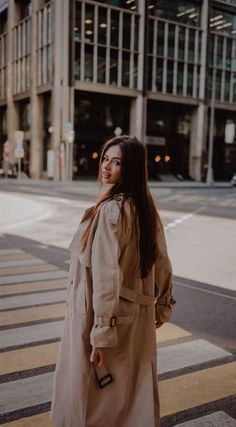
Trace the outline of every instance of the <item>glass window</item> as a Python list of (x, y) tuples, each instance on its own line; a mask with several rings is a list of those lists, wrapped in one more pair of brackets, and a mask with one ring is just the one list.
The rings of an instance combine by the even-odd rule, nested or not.
[(90, 83), (93, 79), (93, 46), (91, 45), (85, 45), (85, 76), (84, 74), (85, 81), (90, 81)]
[(231, 69), (232, 50), (232, 39), (228, 38), (227, 37), (226, 46), (226, 57), (225, 68), (229, 70)]
[(216, 31), (224, 32), (225, 33), (236, 34), (236, 24), (235, 15), (228, 13), (220, 11), (222, 10), (212, 9), (211, 13), (210, 22), (210, 26), (211, 30)]
[(173, 65), (174, 65), (173, 61), (168, 61), (167, 66), (167, 93), (173, 93)]
[(234, 73), (233, 78), (233, 102), (236, 103), (236, 73)]
[(187, 94), (188, 96), (192, 96), (193, 94), (193, 65), (189, 64), (188, 67), (187, 84)]
[(48, 81), (51, 81), (52, 79), (52, 72), (53, 56), (53, 50), (52, 45), (49, 45), (47, 48), (47, 77)]
[(195, 44), (195, 30), (191, 30), (190, 28), (189, 33), (189, 38), (188, 55), (188, 61), (190, 62), (194, 62), (194, 58)]
[(47, 8), (47, 15), (48, 13), (47, 22), (47, 38), (48, 42), (52, 42), (52, 19), (51, 6)]
[(183, 84), (184, 68), (184, 64), (180, 62), (178, 63), (177, 74), (177, 94), (181, 94), (182, 96), (183, 92)]
[(153, 61), (157, 60), (156, 59), (155, 57), (151, 56), (149, 56), (148, 59), (148, 68), (147, 72), (148, 82), (148, 90), (152, 90), (152, 77)]
[(118, 71), (118, 50), (112, 49), (111, 48), (110, 55), (110, 84), (113, 85), (117, 85)]
[(135, 34), (134, 47), (135, 51), (138, 51), (139, 49), (138, 45), (139, 41), (139, 17), (136, 16), (135, 19)]
[(123, 52), (122, 57), (122, 85), (125, 86), (129, 86), (129, 80), (130, 70), (129, 66), (130, 62), (130, 54), (127, 52)]
[(123, 16), (123, 48), (128, 49), (130, 49), (130, 44), (131, 26), (131, 15), (126, 13), (124, 13)]
[(154, 29), (154, 21), (155, 20), (151, 19), (149, 21), (149, 47), (148, 45), (149, 49), (149, 53), (153, 54), (153, 45)]
[(106, 45), (107, 41), (107, 9), (100, 7), (99, 6), (98, 23), (98, 43)]
[(85, 41), (88, 42), (93, 42), (94, 40), (94, 7), (90, 5), (86, 4), (85, 11)]
[(133, 81), (134, 88), (137, 88), (137, 84), (138, 68), (138, 54), (134, 54), (134, 70), (133, 74), (134, 82)]
[(157, 60), (157, 64), (156, 81), (156, 85), (157, 91), (162, 92), (163, 78), (163, 60), (158, 58)]
[(225, 74), (225, 79), (224, 96), (224, 100), (225, 102), (229, 102), (230, 94), (230, 74), (231, 73), (227, 72)]
[(100, 3), (107, 4), (111, 6), (117, 7), (130, 10), (133, 11), (137, 11), (138, 4), (138, 0), (118, 0), (103, 0), (105, 1), (100, 1)]
[(178, 57), (180, 60), (184, 60), (185, 48), (185, 28), (181, 27), (179, 28), (179, 32), (178, 49)]
[(214, 46), (214, 36), (212, 35), (211, 34), (209, 39), (208, 46), (208, 62), (210, 66), (213, 66), (213, 62)]
[(76, 3), (75, 16), (75, 20), (74, 35), (75, 41), (81, 41), (81, 3), (77, 1)]
[(177, 22), (181, 22), (195, 26), (200, 26), (200, 6), (194, 2), (189, 1), (169, 0), (150, 0), (149, 10), (150, 14), (155, 16), (172, 20)]
[(76, 43), (75, 46), (75, 62), (74, 67), (75, 79), (80, 79), (81, 66), (80, 63), (80, 53), (81, 47), (80, 43)]
[(98, 51), (97, 68), (97, 81), (100, 83), (105, 83), (106, 62), (106, 48), (98, 47)]
[(157, 55), (159, 56), (163, 56), (164, 54), (164, 23), (162, 22), (158, 22), (157, 40)]
[(217, 70), (216, 75), (216, 83), (215, 94), (215, 98), (218, 100), (220, 100), (221, 94), (221, 76), (222, 78), (221, 71), (219, 70)]
[(217, 54), (216, 63), (217, 67), (222, 67), (223, 53), (223, 37), (218, 36), (220, 37), (218, 37), (217, 46)]
[(110, 41), (111, 39), (111, 46), (113, 46), (118, 47), (119, 39), (119, 12), (115, 11), (111, 11), (111, 27), (110, 32), (111, 36)]
[(212, 93), (212, 77), (213, 71), (212, 73), (212, 68), (210, 69), (208, 69), (207, 76), (207, 91), (209, 99), (211, 99)]
[(170, 58), (174, 58), (174, 54), (175, 38), (175, 26), (170, 24), (169, 26), (168, 33), (168, 57)]

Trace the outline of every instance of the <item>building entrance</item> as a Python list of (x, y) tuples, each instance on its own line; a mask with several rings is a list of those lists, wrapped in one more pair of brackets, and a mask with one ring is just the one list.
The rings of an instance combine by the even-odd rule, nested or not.
[(191, 121), (192, 107), (183, 105), (149, 100), (147, 111), (147, 140), (149, 169), (150, 177), (162, 180), (162, 176), (169, 174), (176, 176), (179, 179), (190, 179), (189, 172), (189, 155), (190, 137)]
[(114, 132), (116, 128), (120, 128), (122, 133), (128, 133), (129, 129), (129, 120), (130, 102), (128, 98), (121, 96), (115, 96), (75, 91), (75, 116), (74, 125), (75, 131), (74, 156), (74, 178), (85, 175), (97, 176), (98, 171), (99, 155), (102, 144), (107, 140), (115, 136)]

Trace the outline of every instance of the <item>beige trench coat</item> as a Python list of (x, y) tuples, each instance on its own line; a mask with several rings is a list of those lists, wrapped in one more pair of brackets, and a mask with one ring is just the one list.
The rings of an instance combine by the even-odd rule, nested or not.
[[(159, 404), (157, 382), (155, 320), (168, 321), (171, 314), (171, 268), (162, 227), (158, 234), (159, 256), (149, 274), (144, 280), (140, 279), (138, 249), (138, 238), (134, 223), (134, 205), (130, 199), (126, 200), (124, 206), (124, 221), (121, 221), (120, 207), (122, 199), (122, 195), (103, 204), (93, 222), (86, 249), (82, 254), (80, 250), (80, 239), (86, 222), (81, 223), (69, 247), (71, 251), (71, 260), (68, 281), (68, 289), (67, 306), (62, 337), (55, 374), (51, 412), (51, 417), (55, 427), (143, 427), (147, 425), (151, 427), (159, 427)], [(105, 348), (105, 368), (113, 376), (113, 382), (100, 390), (97, 382), (94, 366), (90, 361), (91, 346)], [(154, 299), (158, 290), (158, 300)]]

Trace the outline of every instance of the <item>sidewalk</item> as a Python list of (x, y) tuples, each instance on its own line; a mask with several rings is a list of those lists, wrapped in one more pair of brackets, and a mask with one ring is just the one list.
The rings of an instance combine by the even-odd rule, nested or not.
[[(77, 188), (79, 192), (82, 188), (92, 187), (97, 188), (98, 184), (96, 178), (91, 177), (87, 179), (82, 178), (78, 180), (70, 181), (56, 181), (46, 180), (20, 179), (22, 180), (15, 179), (11, 179), (5, 180), (4, 178), (0, 178), (0, 186), (12, 184), (19, 186), (29, 185), (32, 186), (43, 186), (51, 188), (62, 188), (77, 190)], [(162, 181), (149, 180), (148, 182), (150, 188), (155, 188), (190, 189), (216, 189), (232, 188), (231, 182), (216, 182), (211, 186), (204, 182), (186, 181), (170, 181), (166, 182)]]

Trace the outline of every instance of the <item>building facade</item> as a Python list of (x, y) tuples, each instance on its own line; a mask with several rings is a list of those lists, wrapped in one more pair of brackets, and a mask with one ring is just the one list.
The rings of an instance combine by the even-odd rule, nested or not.
[(15, 133), (18, 129), (24, 132), (24, 156), (22, 166), (26, 174), (33, 178), (47, 178), (49, 150), (54, 160), (53, 179), (76, 179), (83, 175), (95, 175), (97, 171), (99, 150), (104, 141), (116, 134), (127, 133), (135, 135), (147, 144), (150, 177), (161, 179), (168, 175), (199, 181), (205, 179), (208, 162), (209, 131), (211, 118), (210, 111), (214, 106), (213, 159), (214, 179), (227, 180), (236, 172), (236, 138), (234, 131), (236, 120), (236, 0), (180, 0), (108, 0), (104, 1), (82, 0), (0, 0), (0, 160), (2, 164), (5, 141), (9, 141), (11, 149), (11, 163), (15, 162)]

